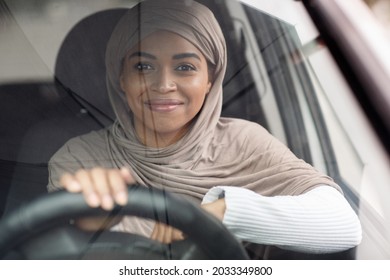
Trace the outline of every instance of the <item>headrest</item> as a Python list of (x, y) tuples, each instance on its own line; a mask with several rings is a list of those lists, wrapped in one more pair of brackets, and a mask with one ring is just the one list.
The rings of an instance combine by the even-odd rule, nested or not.
[(55, 80), (57, 87), (67, 94), (72, 94), (90, 113), (100, 115), (112, 121), (115, 117), (108, 98), (106, 87), (106, 75), (104, 59), (107, 42), (116, 23), (127, 10), (123, 8), (100, 11), (88, 16), (77, 23), (69, 32), (65, 38), (61, 46), (57, 56), (55, 68)]

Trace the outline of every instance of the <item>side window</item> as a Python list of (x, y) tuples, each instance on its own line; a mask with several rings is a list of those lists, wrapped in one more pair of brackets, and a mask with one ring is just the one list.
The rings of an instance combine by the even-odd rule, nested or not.
[(268, 123), (270, 132), (282, 141), (286, 143), (296, 155), (310, 163), (315, 163), (323, 169), (323, 158), (314, 157), (315, 150), (312, 146), (318, 146), (318, 139), (309, 136), (314, 130), (307, 104), (305, 97), (306, 93), (312, 91), (312, 85), (306, 68), (299, 55), (300, 47), (300, 42), (294, 26), (266, 13), (244, 5), (243, 17), (247, 20), (237, 21), (236, 27), (241, 30), (245, 44), (247, 60), (252, 62), (251, 68), (254, 69), (254, 73), (261, 105)]
[[(271, 125), (276, 118), (281, 120), (281, 127), (284, 131), (286, 143), (296, 155), (313, 164), (316, 168), (329, 174), (342, 188), (346, 198), (359, 216), (363, 230), (363, 241), (356, 251), (356, 258), (365, 258), (375, 256), (375, 258), (387, 258), (389, 253), (389, 221), (390, 206), (388, 202), (390, 177), (388, 157), (373, 128), (330, 53), (300, 2), (286, 1), (259, 1), (254, 4), (258, 9), (251, 6), (244, 6), (248, 25), (242, 29), (251, 30), (259, 49), (265, 69), (264, 76), (268, 77), (270, 89), (267, 93), (273, 95), (278, 110), (264, 111), (270, 130), (277, 137), (284, 139)], [(252, 58), (260, 54), (253, 52)], [(350, 32), (360, 32), (357, 28)], [(259, 93), (261, 101), (264, 96)]]
[[(270, 86), (269, 94), (273, 95), (278, 109), (270, 112), (266, 115), (268, 119), (272, 120), (279, 115), (282, 123), (286, 143), (297, 156), (312, 164), (318, 169), (329, 174), (338, 181), (340, 185), (358, 185), (357, 176), (350, 173), (361, 173), (361, 161), (349, 143), (348, 139), (341, 139), (346, 135), (336, 118), (330, 123), (332, 109), (325, 91), (329, 90), (334, 92), (348, 90), (346, 85), (342, 83), (340, 73), (334, 72), (335, 66), (330, 64), (331, 58), (327, 56), (320, 56), (324, 51), (317, 33), (313, 32), (311, 39), (301, 38), (296, 25), (247, 6), (245, 10), (250, 26), (255, 30), (254, 34), (264, 62), (265, 72), (269, 80)], [(347, 156), (353, 164), (349, 163), (350, 169), (344, 170), (343, 166), (349, 166), (345, 163)], [(324, 88), (331, 85), (337, 89)], [(300, 10), (293, 10), (294, 13)], [(324, 78), (328, 80), (320, 80)]]

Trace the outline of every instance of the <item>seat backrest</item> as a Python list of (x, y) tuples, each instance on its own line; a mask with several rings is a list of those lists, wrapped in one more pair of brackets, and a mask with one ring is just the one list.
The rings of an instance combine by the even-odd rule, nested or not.
[(98, 12), (85, 18), (75, 25), (67, 35), (61, 46), (57, 57), (55, 69), (55, 81), (60, 90), (64, 90), (66, 95), (71, 95), (91, 114), (105, 125), (113, 121), (115, 117), (108, 98), (106, 86), (105, 55), (106, 44), (118, 19), (128, 10), (124, 8), (117, 8)]
[(0, 119), (4, 120), (0, 125), (0, 147), (7, 147), (0, 150), (0, 215), (42, 194), (47, 192), (48, 172), (47, 164), (52, 155), (70, 138), (104, 127), (113, 121), (114, 115), (107, 97), (105, 82), (104, 54), (107, 41), (116, 23), (127, 9), (122, 8), (101, 11), (84, 18), (71, 29), (65, 38), (58, 53), (56, 60), (54, 84), (49, 82), (0, 85), (0, 104), (5, 107), (0, 112)]

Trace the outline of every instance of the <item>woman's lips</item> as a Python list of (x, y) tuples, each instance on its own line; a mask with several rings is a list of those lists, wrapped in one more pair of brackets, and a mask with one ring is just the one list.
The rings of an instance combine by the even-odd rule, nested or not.
[(173, 111), (183, 104), (183, 102), (179, 100), (173, 99), (157, 99), (155, 100), (149, 100), (144, 103), (151, 111), (160, 112), (169, 112)]

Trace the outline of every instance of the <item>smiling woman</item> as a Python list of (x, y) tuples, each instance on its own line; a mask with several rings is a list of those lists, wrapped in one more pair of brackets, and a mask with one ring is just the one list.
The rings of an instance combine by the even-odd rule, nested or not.
[[(343, 196), (340, 187), (329, 177), (297, 157), (283, 144), (271, 135), (262, 126), (248, 121), (221, 117), (223, 83), (227, 65), (226, 42), (219, 24), (209, 9), (194, 1), (159, 1), (151, 0), (142, 2), (125, 14), (119, 21), (111, 35), (106, 52), (107, 88), (111, 103), (116, 115), (116, 121), (106, 128), (71, 139), (53, 156), (49, 164), (50, 175), (48, 189), (52, 191), (64, 188), (71, 192), (82, 192), (89, 206), (111, 210), (115, 204), (123, 205), (127, 203), (127, 184), (139, 183), (145, 187), (162, 189), (200, 204), (203, 209), (218, 218), (241, 240), (263, 245), (274, 245), (292, 250), (315, 253), (339, 252), (354, 247), (360, 242), (361, 234), (359, 220)], [(169, 225), (169, 220), (157, 223), (132, 217), (125, 217), (108, 226), (113, 230), (137, 233), (165, 243), (169, 243), (185, 238), (181, 232)], [(80, 226), (87, 229), (101, 229), (102, 221), (89, 219), (77, 221)], [(269, 250), (258, 245), (261, 249), (256, 257), (264, 257)]]

